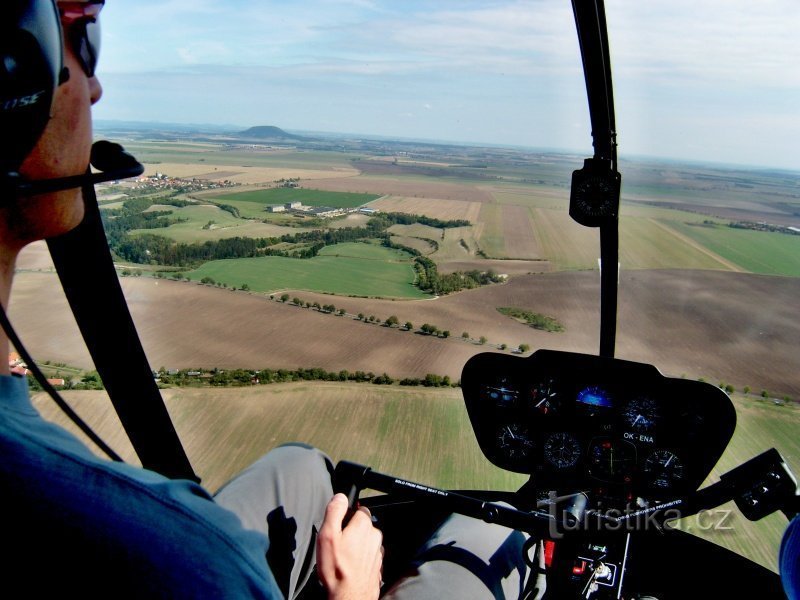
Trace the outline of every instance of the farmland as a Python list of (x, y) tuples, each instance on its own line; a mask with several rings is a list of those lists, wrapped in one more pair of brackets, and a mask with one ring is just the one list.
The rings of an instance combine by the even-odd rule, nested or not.
[(303, 290), (369, 297), (374, 296), (405, 298), (424, 298), (424, 294), (413, 286), (415, 275), (407, 253), (370, 244), (350, 243), (330, 246), (323, 249), (319, 256), (306, 260), (276, 257), (213, 261), (206, 263), (199, 268), (185, 273), (190, 279), (198, 281), (206, 277), (233, 287), (246, 285), (255, 292), (274, 292), (278, 290)]
[[(360, 146), (337, 152), (284, 148), (241, 149), (210, 142), (184, 143), (140, 140), (126, 146), (146, 162), (147, 172), (240, 182), (236, 189), (178, 196), (185, 206), (156, 203), (148, 210), (168, 212), (177, 221), (165, 228), (132, 230), (131, 235), (156, 234), (187, 245), (235, 237), (258, 238), (368, 226), (367, 214), (310, 223), (291, 216), (266, 215), (265, 205), (286, 203), (285, 194), (306, 194), (305, 205), (359, 206), (471, 223), (447, 228), (418, 223), (393, 225), (386, 231), (391, 241), (426, 255), (443, 273), (489, 269), (508, 276), (505, 282), (434, 298), (416, 288), (410, 254), (373, 243), (326, 244), (313, 259), (270, 256), (214, 261), (193, 268), (117, 261), (120, 272), (145, 274), (120, 280), (152, 367), (244, 369), (313, 367), (384, 372), (398, 378), (440, 374), (458, 381), (464, 362), (477, 353), (519, 346), (596, 353), (599, 327), (598, 232), (575, 225), (567, 214), (569, 171), (581, 165), (576, 157), (481, 149), (486, 169), (465, 169), (467, 149), (422, 148), (417, 159), (372, 155)], [(797, 471), (800, 421), (797, 407), (781, 398), (800, 399), (800, 321), (795, 313), (800, 289), (800, 235), (728, 228), (732, 219), (797, 226), (797, 177), (766, 172), (739, 173), (706, 167), (624, 162), (617, 357), (655, 364), (664, 374), (751, 389), (751, 394), (735, 397), (739, 421), (734, 443), (718, 468), (724, 470), (775, 444)], [(212, 489), (268, 448), (291, 439), (310, 441), (338, 457), (364, 462), (381, 470), (448, 487), (517, 487), (521, 479), (491, 467), (475, 447), (456, 389), (425, 390), (350, 384), (300, 383), (228, 390), (170, 389), (163, 392), (193, 462)], [(91, 369), (92, 364), (41, 243), (33, 245), (21, 256), (9, 314), (35, 357)], [(717, 542), (742, 550), (773, 569), (776, 542), (784, 524), (776, 516), (756, 525), (737, 520), (734, 531), (720, 533)], [(556, 319), (564, 331), (540, 331), (497, 312), (503, 306)], [(69, 393), (105, 432), (117, 427), (103, 409), (93, 408), (99, 394)], [(360, 314), (414, 323), (411, 332), (356, 318)], [(126, 187), (108, 188), (110, 206), (121, 207)], [(447, 339), (421, 333), (423, 323), (451, 332)], [(298, 178), (299, 190), (279, 188), (276, 180)], [(335, 304), (344, 314), (325, 314), (311, 305)], [(284, 294), (302, 301), (302, 307), (277, 299)], [(239, 218), (216, 205), (236, 206)], [(777, 402), (756, 400), (762, 391)]]
[[(516, 490), (526, 478), (495, 468), (482, 455), (474, 439), (459, 389), (402, 389), (364, 384), (294, 383), (245, 388), (212, 390), (184, 388), (165, 390), (165, 400), (191, 462), (208, 489), (213, 490), (272, 447), (288, 441), (302, 441), (323, 449), (336, 461), (344, 459), (361, 463), (383, 472), (445, 488)], [(777, 405), (748, 397), (734, 398), (740, 423), (732, 442), (709, 480), (770, 447), (778, 448), (796, 473), (800, 468), (800, 407)], [(776, 549), (787, 520), (778, 513), (754, 524), (737, 515), (735, 509), (718, 531), (708, 531), (708, 519), (723, 519), (724, 513), (715, 513), (700, 520), (695, 518), (682, 521), (680, 527), (750, 557), (769, 568), (776, 569)], [(69, 392), (66, 397), (81, 413), (91, 415), (90, 424), (129, 460), (136, 461), (103, 392)], [(46, 415), (64, 422), (47, 397), (39, 396), (35, 402)]]
[(226, 194), (219, 199), (228, 204), (239, 202), (245, 202), (263, 205), (283, 204), (297, 201), (306, 206), (325, 206), (337, 208), (351, 208), (358, 207), (378, 198), (377, 194), (326, 191), (310, 189), (285, 188), (282, 187)]

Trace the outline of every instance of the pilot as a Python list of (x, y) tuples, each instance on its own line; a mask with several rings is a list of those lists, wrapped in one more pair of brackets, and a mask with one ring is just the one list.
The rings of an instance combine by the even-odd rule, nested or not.
[[(367, 508), (358, 508), (343, 527), (348, 499), (331, 491), (331, 462), (320, 450), (297, 444), (282, 446), (267, 453), (213, 495), (191, 481), (170, 479), (139, 467), (98, 458), (82, 442), (62, 428), (43, 420), (30, 402), (27, 379), (10, 373), (7, 361), (0, 361), (0, 488), (4, 508), (3, 539), (6, 586), (13, 579), (26, 596), (76, 593), (81, 597), (214, 598), (295, 598), (309, 581), (322, 584), (329, 598), (344, 599), (453, 597), (464, 598), (517, 598), (526, 572), (520, 549), (525, 540), (520, 533), (455, 516), (427, 543), (408, 576), (382, 592), (382, 537)], [(0, 301), (7, 308), (18, 254), (28, 243), (68, 232), (81, 222), (85, 209), (79, 187), (25, 196), (15, 184), (85, 174), (92, 144), (91, 107), (103, 94), (95, 73), (99, 47), (99, 15), (105, 1), (6, 0), (0, 32)], [(6, 333), (0, 333), (0, 355), (7, 356), (10, 345)]]

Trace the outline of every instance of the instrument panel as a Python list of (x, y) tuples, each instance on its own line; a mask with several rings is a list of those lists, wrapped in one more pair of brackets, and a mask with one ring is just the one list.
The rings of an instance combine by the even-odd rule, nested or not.
[(629, 501), (635, 497), (654, 498), (674, 497), (697, 490), (722, 454), (735, 429), (735, 409), (726, 394), (714, 386), (700, 382), (664, 377), (655, 367), (646, 364), (574, 353), (539, 350), (527, 359), (486, 352), (472, 357), (464, 367), (461, 382), (466, 405), (479, 445), (489, 461), (504, 469), (529, 474), (536, 488), (551, 490), (593, 490), (595, 494), (616, 496)]

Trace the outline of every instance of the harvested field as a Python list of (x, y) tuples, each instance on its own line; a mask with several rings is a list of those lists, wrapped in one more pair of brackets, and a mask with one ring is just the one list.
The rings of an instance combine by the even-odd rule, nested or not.
[(481, 208), (478, 226), (475, 229), (475, 236), (481, 250), (488, 256), (494, 258), (505, 258), (505, 246), (503, 234), (502, 211), (502, 205), (494, 204), (483, 204)]
[(481, 204), (474, 202), (465, 202), (454, 200), (427, 198), (417, 198), (393, 196), (388, 196), (379, 199), (369, 204), (369, 208), (375, 208), (384, 212), (399, 212), (422, 215), (445, 220), (466, 220), (474, 223), (478, 221)]
[(440, 273), (450, 273), (458, 271), (469, 271), (473, 270), (484, 271), (492, 270), (497, 274), (501, 274), (513, 276), (544, 273), (552, 271), (549, 261), (503, 260), (481, 259), (477, 258), (472, 260), (452, 260), (438, 264)]
[(504, 257), (518, 259), (536, 259), (542, 257), (531, 216), (530, 210), (526, 207), (511, 205), (504, 205), (502, 209), (503, 237), (505, 244)]
[(505, 204), (523, 206), (534, 208), (543, 208), (561, 210), (567, 210), (569, 203), (569, 191), (562, 189), (553, 189), (540, 186), (532, 187), (505, 187), (493, 189), (492, 193), (494, 197), (499, 204)]
[[(516, 276), (507, 283), (471, 290), (434, 300), (398, 301), (336, 297), (308, 292), (295, 292), (303, 301), (335, 304), (351, 315), (362, 313), (384, 319), (395, 314), (402, 323), (410, 321), (417, 327), (426, 322), (452, 333), (451, 339), (438, 339), (274, 302), (262, 296), (187, 283), (141, 278), (122, 278), (122, 284), (152, 367), (290, 368), (319, 366), (331, 370), (361, 370), (400, 376), (423, 376), (429, 372), (458, 378), (465, 361), (475, 353), (495, 349), (500, 343), (596, 353), (598, 342), (599, 278), (597, 272), (568, 272)], [(797, 351), (800, 323), (795, 315), (800, 280), (716, 271), (622, 271), (620, 289), (618, 357), (654, 363), (666, 374), (719, 381), (800, 399), (800, 355)], [(72, 318), (54, 273), (24, 272), (18, 274), (10, 309), (11, 318), (34, 357), (90, 368), (91, 362)], [(496, 312), (496, 306), (515, 306), (553, 317), (566, 326), (566, 333), (538, 332)], [(486, 336), (486, 347), (459, 339), (464, 330), (474, 339)]]
[(363, 192), (387, 195), (459, 201), (468, 202), (494, 202), (493, 196), (488, 191), (469, 185), (453, 183), (436, 182), (425, 179), (400, 179), (362, 176), (356, 177), (345, 177), (303, 180), (301, 184), (305, 187), (331, 191)]
[(394, 244), (401, 245), (405, 247), (414, 249), (424, 256), (430, 255), (432, 253), (436, 250), (436, 246), (428, 240), (415, 237), (401, 236), (394, 235), (390, 237), (390, 241)]
[(326, 222), (326, 226), (331, 229), (336, 229), (350, 227), (361, 227), (365, 226), (371, 217), (365, 214), (353, 213), (354, 214), (349, 214), (342, 218), (333, 219)]
[[(232, 168), (230, 164), (196, 163), (161, 162), (157, 164), (145, 164), (145, 176), (150, 176), (160, 172), (173, 177), (215, 180), (227, 179), (236, 183), (247, 184), (269, 183), (282, 178), (286, 179), (297, 178), (304, 180), (320, 178), (351, 178), (359, 172), (352, 170), (307, 169), (292, 167), (239, 166)], [(217, 176), (211, 175), (218, 172)]]
[(599, 254), (599, 232), (581, 226), (574, 222), (565, 210), (533, 209), (534, 215), (534, 224), (542, 254), (558, 268), (565, 269), (597, 269)]

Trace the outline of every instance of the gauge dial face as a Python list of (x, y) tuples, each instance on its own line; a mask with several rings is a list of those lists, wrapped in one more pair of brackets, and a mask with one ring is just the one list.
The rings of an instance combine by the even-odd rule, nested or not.
[(591, 476), (604, 481), (615, 482), (622, 482), (628, 480), (636, 464), (636, 447), (629, 442), (607, 438), (597, 438), (590, 446), (588, 456), (589, 472)]
[(683, 479), (684, 473), (684, 468), (682, 463), (676, 454), (670, 451), (662, 449), (659, 449), (654, 451), (649, 455), (644, 464), (643, 469), (647, 476), (647, 480), (651, 486), (661, 489), (669, 489), (673, 487)]
[(539, 383), (532, 385), (530, 391), (530, 398), (533, 408), (541, 414), (550, 414), (558, 411), (560, 403), (560, 398), (557, 393), (554, 383), (552, 379), (548, 379)]
[(558, 469), (567, 469), (576, 465), (581, 455), (581, 447), (579, 442), (574, 435), (564, 432), (551, 433), (543, 447), (544, 457), (552, 466)]
[(640, 432), (648, 432), (652, 430), (660, 416), (658, 403), (652, 398), (644, 396), (639, 396), (629, 401), (622, 411), (622, 415), (626, 426), (631, 429)]
[(519, 397), (519, 392), (516, 386), (511, 383), (507, 379), (503, 378), (493, 385), (487, 385), (484, 389), (484, 394), (487, 399), (499, 407), (509, 407), (515, 405)]
[(499, 426), (497, 434), (497, 445), (503, 455), (514, 460), (526, 459), (530, 456), (534, 447), (534, 443), (530, 436), (530, 431), (526, 426), (516, 423), (510, 423)]

